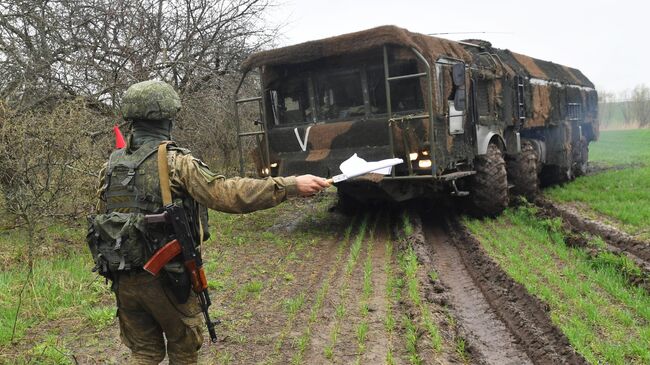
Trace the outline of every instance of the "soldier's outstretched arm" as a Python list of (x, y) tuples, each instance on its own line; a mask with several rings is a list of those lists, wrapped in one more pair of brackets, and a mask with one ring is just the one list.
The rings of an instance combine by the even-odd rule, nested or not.
[(307, 196), (312, 195), (329, 186), (328, 182), (322, 178), (310, 175), (304, 175), (296, 177), (280, 177), (260, 179), (240, 178), (228, 178), (214, 173), (202, 162), (188, 154), (177, 154), (174, 159), (170, 173), (172, 189), (183, 189), (200, 203), (211, 209), (233, 213), (244, 213), (272, 207), (293, 196)]
[(308, 174), (306, 175), (301, 175), (296, 177), (296, 183), (298, 194), (301, 196), (309, 196), (313, 195), (330, 186), (331, 185), (326, 179), (312, 175)]

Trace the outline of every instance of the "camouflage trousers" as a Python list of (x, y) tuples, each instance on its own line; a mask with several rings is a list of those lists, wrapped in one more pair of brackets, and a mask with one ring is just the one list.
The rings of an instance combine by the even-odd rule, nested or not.
[(156, 278), (147, 272), (133, 272), (119, 275), (116, 291), (121, 338), (122, 342), (133, 352), (129, 363), (139, 365), (159, 364), (165, 357), (167, 351), (170, 364), (196, 364), (198, 360), (198, 352), (203, 342), (203, 337), (201, 333), (202, 323), (202, 316), (198, 302), (195, 296), (191, 295), (187, 303), (179, 304), (172, 293), (164, 284), (163, 273)]

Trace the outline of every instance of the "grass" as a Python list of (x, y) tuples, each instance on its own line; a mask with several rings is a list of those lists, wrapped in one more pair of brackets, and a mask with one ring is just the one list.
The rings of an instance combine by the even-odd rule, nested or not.
[[(417, 260), (417, 256), (410, 245), (398, 257), (399, 265), (406, 283), (407, 294), (410, 301), (419, 312), (423, 327), (428, 336), (430, 345), (434, 352), (440, 352), (442, 348), (442, 336), (434, 321), (425, 301), (421, 300), (419, 279), (417, 275), (420, 268)], [(409, 235), (414, 232), (407, 214), (403, 214), (403, 220), (404, 234)], [(411, 352), (410, 343), (410, 339), (407, 332), (407, 350)], [(415, 357), (410, 357), (413, 364), (418, 363)], [(430, 272), (428, 275), (430, 278), (438, 276)]]
[(590, 153), (589, 160), (594, 162), (603, 163), (609, 165), (634, 164), (640, 164), (647, 165), (650, 160), (650, 129), (636, 129), (632, 130), (601, 131), (599, 140), (590, 144)]
[(75, 364), (74, 358), (72, 352), (61, 343), (61, 338), (53, 335), (48, 335), (44, 340), (36, 344), (29, 350), (26, 358), (18, 360), (18, 362), (44, 364), (69, 365)]
[(97, 331), (103, 330), (116, 322), (116, 308), (112, 305), (110, 306), (94, 306), (90, 308), (86, 308), (84, 312), (85, 316), (89, 323), (93, 325)]
[(582, 177), (569, 184), (548, 189), (545, 193), (554, 200), (565, 202), (580, 202), (599, 214), (614, 218), (625, 230), (633, 234), (644, 234), (649, 237), (648, 222), (650, 222), (650, 178), (650, 167), (640, 168), (604, 172), (593, 176)]
[(386, 240), (385, 245), (385, 254), (386, 260), (384, 263), (384, 271), (386, 278), (386, 285), (384, 295), (386, 299), (386, 314), (384, 320), (384, 326), (388, 336), (388, 349), (385, 362), (390, 365), (396, 364), (393, 355), (393, 341), (395, 336), (396, 322), (393, 312), (394, 305), (400, 301), (401, 295), (401, 280), (395, 275), (393, 267), (394, 255), (394, 248), (392, 240)]
[(465, 339), (461, 337), (457, 337), (456, 339), (455, 346), (455, 351), (463, 363), (468, 363), (470, 358), (469, 354), (467, 350), (467, 345)]
[(578, 202), (583, 210), (588, 214), (597, 214), (611, 217), (616, 225), (628, 232), (646, 239), (650, 239), (650, 231), (647, 226), (650, 221), (650, 176), (650, 130), (627, 130), (625, 131), (604, 131), (601, 135), (601, 140), (591, 145), (591, 161), (615, 165), (634, 163), (645, 165), (629, 169), (607, 171), (590, 176), (581, 177), (569, 184), (554, 187), (545, 191), (546, 195), (555, 200), (563, 202)]
[[(85, 244), (85, 219), (84, 222), (53, 222), (43, 225), (44, 229), (37, 234), (38, 246), (35, 251), (34, 272), (24, 289), (14, 339), (20, 346), (10, 344), (20, 293), (27, 276), (26, 264), (27, 236), (22, 227), (0, 230), (0, 313), (0, 363), (66, 363), (68, 354), (78, 350), (75, 342), (80, 335), (90, 331), (99, 333), (116, 324), (113, 294), (102, 278), (91, 272), (92, 260)], [(220, 308), (216, 304), (210, 308), (214, 318), (230, 316), (232, 311), (239, 313), (236, 320), (226, 320), (219, 329), (239, 341), (250, 341), (244, 337), (237, 337), (237, 326), (252, 320), (255, 311), (241, 309), (253, 300), (259, 300), (277, 285), (295, 285), (296, 278), (289, 268), (312, 254), (310, 250), (325, 232), (331, 234), (331, 224), (325, 214), (335, 198), (325, 195), (309, 201), (293, 200), (274, 208), (249, 214), (235, 215), (210, 211), (210, 218), (212, 238), (203, 247), (204, 262), (210, 290), (217, 292), (215, 303), (229, 303)], [(244, 267), (244, 275), (241, 270), (241, 256), (259, 247), (270, 247), (280, 254)], [(286, 310), (292, 313), (300, 311), (305, 307), (305, 299), (298, 296), (286, 302)], [(96, 342), (113, 350), (119, 341), (98, 336)], [(238, 355), (220, 352), (220, 363), (228, 363)], [(10, 227), (14, 222), (4, 221), (1, 226)], [(285, 303), (280, 301), (276, 304), (281, 312)], [(239, 302), (232, 300), (237, 296), (243, 300)], [(66, 336), (60, 336), (63, 328), (66, 332)]]
[(373, 292), (372, 273), (372, 254), (373, 248), (377, 243), (375, 240), (375, 233), (380, 217), (378, 216), (375, 220), (374, 224), (369, 234), (369, 246), (367, 250), (363, 268), (363, 288), (361, 300), (359, 306), (359, 311), (361, 315), (361, 321), (358, 325), (356, 331), (358, 352), (355, 364), (360, 364), (363, 355), (366, 349), (366, 342), (369, 329), (368, 317), (369, 313), (369, 301)]
[(80, 313), (87, 313), (86, 318), (90, 324), (100, 327), (110, 320), (107, 312), (96, 308), (96, 303), (103, 298), (107, 299), (110, 295), (103, 281), (95, 276), (91, 271), (90, 257), (78, 256), (62, 259), (40, 259), (35, 262), (33, 273), (30, 280), (26, 281), (29, 272), (24, 268), (14, 268), (0, 272), (0, 346), (5, 346), (10, 342), (19, 299), (22, 298), (16, 329), (15, 340), (21, 339), (29, 328), (45, 321), (53, 321), (65, 318), (77, 318)]
[(548, 304), (552, 321), (565, 333), (573, 347), (591, 363), (626, 364), (644, 364), (650, 362), (650, 349), (647, 345), (650, 341), (650, 297), (647, 292), (628, 283), (624, 267), (629, 269), (630, 262), (612, 257), (607, 253), (593, 257), (584, 249), (567, 247), (561, 231), (553, 220), (539, 220), (534, 213), (534, 208), (521, 208), (516, 210), (510, 209), (497, 219), (483, 221), (467, 219), (466, 224), (479, 239), (486, 250), (514, 280), (525, 286), (528, 291)]
[[(333, 350), (336, 345), (343, 321), (346, 314), (346, 310), (347, 300), (349, 296), (349, 285), (352, 274), (357, 264), (365, 238), (369, 217), (366, 213), (362, 220), (357, 234), (350, 248), (350, 250), (344, 271), (344, 281), (339, 294), (340, 301), (335, 310), (335, 323), (330, 334), (329, 342), (324, 349), (324, 354), (326, 358), (332, 360), (333, 358)], [(378, 218), (377, 216), (375, 219), (375, 225)]]
[(295, 340), (294, 344), (296, 348), (296, 351), (291, 359), (291, 364), (302, 364), (305, 352), (311, 341), (312, 329), (318, 320), (318, 316), (322, 309), (325, 300), (329, 292), (330, 286), (335, 274), (336, 274), (338, 266), (342, 259), (344, 251), (347, 245), (345, 243), (349, 242), (352, 231), (356, 224), (357, 217), (355, 216), (347, 227), (341, 244), (338, 249), (332, 267), (320, 287), (316, 295), (316, 297), (310, 309), (310, 313), (306, 327), (300, 336)]
[(403, 319), (403, 325), (405, 329), (405, 334), (404, 334), (407, 353), (407, 357), (410, 363), (414, 365), (422, 364), (422, 360), (419, 354), (417, 349), (418, 333), (417, 327), (413, 320), (406, 315)]
[(420, 294), (419, 282), (417, 276), (418, 267), (417, 256), (411, 247), (408, 247), (399, 260), (401, 269), (404, 275), (406, 282), (407, 293), (410, 300), (415, 307), (419, 310), (420, 316), (422, 318), (423, 326), (429, 337), (431, 347), (437, 352), (441, 351), (442, 347), (442, 339), (439, 330), (433, 320), (430, 312), (426, 305), (425, 301), (422, 300)]
[(287, 314), (291, 317), (295, 316), (298, 312), (304, 305), (305, 301), (305, 297), (304, 293), (300, 293), (297, 297), (288, 299), (287, 298), (284, 302), (284, 307)]

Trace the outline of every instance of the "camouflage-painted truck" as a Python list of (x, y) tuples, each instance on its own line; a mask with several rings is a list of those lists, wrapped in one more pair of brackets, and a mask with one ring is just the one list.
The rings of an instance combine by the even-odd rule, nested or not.
[[(388, 199), (400, 201), (446, 193), (468, 197), (482, 214), (497, 214), (507, 206), (510, 193), (533, 197), (541, 184), (566, 181), (585, 172), (588, 158), (588, 143), (598, 138), (597, 95), (594, 86), (579, 70), (493, 47), (488, 41), (470, 40), (458, 42), (415, 33), (392, 25), (252, 54), (242, 65), (245, 76), (257, 70), (261, 85), (261, 95), (257, 97), (236, 96), (236, 106), (252, 101), (259, 103), (261, 114), (258, 131), (244, 133), (238, 130), (239, 138), (257, 136), (256, 165), (260, 177), (309, 173), (321, 176), (338, 175), (340, 163), (355, 153), (369, 161), (398, 157), (406, 161), (382, 179), (358, 179), (338, 185), (340, 197), (359, 200)], [(240, 143), (241, 174), (244, 166), (242, 148)]]

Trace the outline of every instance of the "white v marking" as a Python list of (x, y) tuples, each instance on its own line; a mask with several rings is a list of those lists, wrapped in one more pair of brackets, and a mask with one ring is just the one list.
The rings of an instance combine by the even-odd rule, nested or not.
[(295, 134), (302, 151), (306, 151), (308, 142), (309, 133), (311, 126), (308, 126), (305, 132), (304, 138), (304, 142), (301, 138), (299, 133), (298, 128), (294, 128), (294, 132)]

